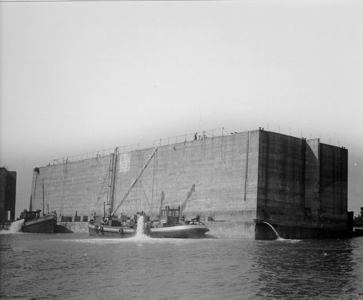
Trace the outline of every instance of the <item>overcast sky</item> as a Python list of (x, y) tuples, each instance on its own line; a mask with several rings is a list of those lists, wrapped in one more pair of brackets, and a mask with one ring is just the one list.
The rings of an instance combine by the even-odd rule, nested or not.
[(155, 139), (223, 127), (229, 132), (253, 130), (263, 126), (266, 130), (310, 138), (320, 138), (323, 143), (346, 147), (349, 151), (349, 209), (358, 212), (363, 203), (363, 136), (362, 131), (363, 97), (363, 2), (359, 1), (195, 1), (179, 2), (84, 1), (80, 2), (0, 2), (0, 165), (18, 172), (16, 215), (29, 206), (33, 168), (46, 165), (52, 159), (121, 146), (140, 143), (140, 147), (151, 147)]

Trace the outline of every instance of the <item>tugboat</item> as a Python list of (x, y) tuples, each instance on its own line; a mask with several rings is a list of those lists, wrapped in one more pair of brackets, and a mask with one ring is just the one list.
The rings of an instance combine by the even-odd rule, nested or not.
[(119, 217), (110, 217), (103, 220), (98, 216), (89, 222), (88, 227), (90, 236), (99, 236), (123, 238), (132, 237), (136, 235), (139, 231), (153, 238), (196, 238), (205, 237), (205, 233), (210, 230), (201, 222), (199, 216), (189, 221), (185, 221), (179, 220), (180, 214), (180, 207), (176, 208), (171, 208), (168, 206), (161, 210), (161, 219), (150, 221), (149, 216), (145, 216), (143, 213), (139, 214), (139, 213), (131, 217), (123, 216)]
[[(158, 238), (194, 238), (203, 237), (209, 230), (200, 220), (199, 216), (189, 221), (180, 220), (181, 212), (181, 207), (175, 208), (171, 208), (167, 205), (163, 210), (161, 205), (159, 215), (159, 219), (150, 221), (150, 217), (141, 212), (129, 217), (121, 215), (119, 218), (114, 215), (124, 202), (154, 156), (158, 150), (156, 147), (141, 170), (139, 174), (133, 182), (113, 212), (109, 214), (107, 218), (99, 216), (95, 216), (88, 224), (88, 227), (90, 236), (99, 236), (125, 238), (135, 236), (139, 231), (151, 237)], [(191, 192), (189, 192), (186, 202), (189, 199)], [(162, 192), (162, 202), (163, 203), (164, 194)], [(114, 196), (111, 192), (112, 203)], [(185, 203), (183, 203), (182, 208), (185, 208)]]
[(20, 215), (20, 219), (24, 219), (24, 222), (22, 226), (22, 231), (24, 232), (37, 233), (55, 233), (55, 231), (57, 220), (57, 216), (55, 213), (51, 213), (46, 215), (40, 216), (40, 214), (41, 210), (31, 211), (24, 210)]

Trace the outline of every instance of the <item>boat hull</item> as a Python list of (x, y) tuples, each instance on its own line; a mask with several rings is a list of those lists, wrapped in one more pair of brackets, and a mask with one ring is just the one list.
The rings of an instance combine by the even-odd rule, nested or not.
[(27, 221), (24, 222), (22, 229), (23, 232), (34, 233), (55, 233), (55, 231), (57, 220), (56, 216), (52, 215), (48, 215), (50, 216), (44, 216), (38, 219)]
[(125, 228), (113, 226), (101, 225), (96, 225), (88, 224), (89, 234), (91, 236), (107, 237), (128, 238), (132, 237), (136, 235), (136, 229), (132, 228)]
[(177, 225), (179, 226), (175, 226), (156, 228), (150, 228), (150, 231), (149, 236), (155, 238), (197, 238), (204, 237), (206, 232), (210, 231), (209, 230), (206, 226), (202, 225)]
[[(203, 225), (179, 225), (175, 226), (172, 226), (156, 228), (150, 228), (145, 234), (153, 238), (198, 238), (205, 237), (205, 233), (209, 231), (207, 227)], [(97, 226), (99, 225), (88, 224), (88, 227), (90, 236), (112, 237), (119, 238), (127, 238), (132, 237), (136, 235), (136, 228), (127, 228), (112, 226), (103, 225)]]

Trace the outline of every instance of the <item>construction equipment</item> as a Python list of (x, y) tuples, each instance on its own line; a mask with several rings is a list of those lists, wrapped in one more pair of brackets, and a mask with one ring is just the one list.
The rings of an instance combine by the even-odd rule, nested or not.
[(114, 216), (117, 211), (126, 199), (137, 182), (144, 172), (150, 162), (156, 153), (158, 149), (159, 148), (155, 148), (153, 152), (149, 157), (147, 161), (140, 171), (138, 176), (136, 178), (132, 183), (130, 187), (125, 194), (120, 202), (116, 207), (113, 212), (112, 211), (111, 217)]

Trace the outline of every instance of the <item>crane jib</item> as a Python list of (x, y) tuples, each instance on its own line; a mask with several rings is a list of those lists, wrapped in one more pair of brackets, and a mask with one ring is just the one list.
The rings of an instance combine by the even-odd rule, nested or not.
[(159, 148), (155, 148), (153, 152), (150, 156), (147, 161), (143, 167), (140, 171), (139, 175), (136, 178), (132, 183), (130, 187), (127, 191), (124, 196), (120, 202), (114, 210), (111, 215), (111, 216), (115, 216), (114, 215), (126, 199), (137, 182), (142, 175), (148, 165), (156, 153), (158, 149)]

